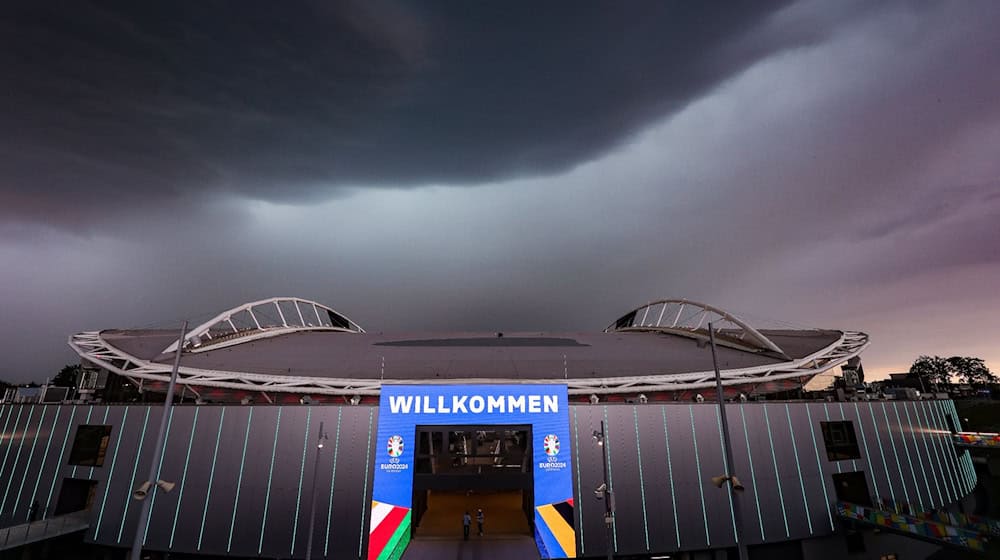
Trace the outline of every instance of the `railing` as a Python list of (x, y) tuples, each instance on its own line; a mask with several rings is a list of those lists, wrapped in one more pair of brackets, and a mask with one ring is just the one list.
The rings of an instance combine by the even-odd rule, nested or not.
[(1000, 449), (1000, 434), (995, 433), (975, 432), (961, 432), (952, 435), (955, 446), (960, 446), (974, 448), (985, 448)]
[(50, 517), (46, 519), (0, 529), (0, 551), (87, 529), (89, 525), (90, 512), (85, 511)]
[(988, 536), (977, 531), (911, 515), (889, 511), (882, 511), (869, 507), (846, 502), (837, 502), (836, 511), (839, 517), (863, 523), (939, 544), (981, 552), (986, 552), (989, 540)]

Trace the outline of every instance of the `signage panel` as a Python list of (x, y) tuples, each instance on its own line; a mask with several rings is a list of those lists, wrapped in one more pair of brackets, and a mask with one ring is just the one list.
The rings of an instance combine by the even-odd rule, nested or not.
[(573, 501), (568, 399), (566, 385), (386, 385), (381, 388), (379, 421), (368, 554), (369, 560), (389, 560), (408, 539), (410, 532), (416, 426), (421, 425), (468, 425), (475, 426), (532, 425), (532, 434), (535, 532), (541, 555), (545, 558), (575, 557), (575, 532), (573, 526)]

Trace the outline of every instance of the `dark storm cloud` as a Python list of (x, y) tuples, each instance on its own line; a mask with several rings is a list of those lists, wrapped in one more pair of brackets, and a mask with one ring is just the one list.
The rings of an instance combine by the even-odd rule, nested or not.
[(273, 200), (310, 200), (329, 196), (344, 186), (410, 186), (430, 183), (467, 184), (556, 172), (589, 160), (773, 51), (814, 40), (820, 31), (802, 23), (755, 35), (782, 6), (782, 2), (727, 4), (723, 7), (667, 2), (632, 4), (627, 11), (593, 3), (533, 3), (517, 10), (508, 3), (403, 4), (387, 1), (346, 3), (200, 2), (183, 4), (119, 2), (24, 3), (8, 7), (0, 26), (0, 72), (4, 77), (0, 123), (5, 133), (0, 141), (0, 213), (65, 225), (98, 219), (88, 212), (107, 207), (154, 208), (186, 195), (229, 194)]

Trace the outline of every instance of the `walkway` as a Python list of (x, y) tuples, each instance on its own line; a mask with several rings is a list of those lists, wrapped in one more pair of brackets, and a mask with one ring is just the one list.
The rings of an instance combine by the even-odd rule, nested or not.
[(453, 539), (417, 538), (411, 541), (401, 560), (537, 560), (539, 556), (534, 540), (527, 536), (497, 536), (481, 538), (471, 538), (467, 541)]
[(936, 520), (931, 516), (919, 516), (880, 510), (865, 506), (844, 502), (837, 502), (836, 509), (839, 517), (882, 529), (888, 531), (941, 545), (984, 553), (994, 550), (996, 543), (989, 543), (991, 535), (987, 532), (975, 529), (976, 524), (971, 523), (966, 527), (960, 527)]
[(82, 511), (59, 516), (50, 517), (46, 519), (0, 529), (0, 551), (6, 550), (60, 536), (85, 530), (89, 527), (89, 511)]

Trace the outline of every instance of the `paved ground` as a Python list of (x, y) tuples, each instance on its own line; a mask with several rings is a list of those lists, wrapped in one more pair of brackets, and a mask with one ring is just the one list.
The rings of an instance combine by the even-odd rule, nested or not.
[(438, 538), (417, 538), (411, 541), (401, 560), (535, 560), (539, 558), (535, 543), (530, 537), (521, 535), (512, 536), (488, 536), (484, 538), (472, 538), (468, 541)]
[(475, 517), (477, 508), (483, 508), (485, 516), (485, 532), (487, 536), (512, 535), (531, 536), (531, 530), (521, 506), (521, 493), (516, 492), (477, 493), (469, 495), (463, 492), (431, 492), (428, 502), (428, 509), (424, 514), (416, 531), (416, 537), (453, 538), (462, 538), (462, 514), (468, 510), (473, 519), (470, 540), (477, 539)]

